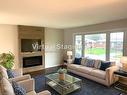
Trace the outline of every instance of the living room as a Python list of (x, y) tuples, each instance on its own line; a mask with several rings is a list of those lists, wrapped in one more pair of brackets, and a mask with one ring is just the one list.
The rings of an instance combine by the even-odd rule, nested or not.
[[(0, 67), (0, 81), (0, 95), (67, 95), (103, 95), (126, 95), (127, 91), (127, 51), (126, 47), (127, 43), (127, 15), (126, 11), (127, 7), (127, 0), (109, 0), (111, 1), (103, 0), (104, 1), (98, 0), (92, 1), (72, 0), (68, 1), (60, 0), (62, 1), (56, 0), (52, 1), (48, 0), (44, 1), (39, 0), (38, 2), (34, 0), (32, 1), (15, 1), (17, 0), (9, 1), (5, 0), (0, 2)], [(16, 85), (19, 87), (13, 87)], [(9, 57), (8, 59), (5, 57)]]

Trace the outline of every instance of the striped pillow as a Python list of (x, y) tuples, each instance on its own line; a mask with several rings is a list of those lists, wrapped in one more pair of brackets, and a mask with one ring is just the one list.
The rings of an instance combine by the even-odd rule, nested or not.
[(97, 69), (99, 69), (101, 65), (101, 60), (96, 59), (95, 62), (94, 67)]
[(86, 62), (86, 66), (89, 67), (94, 67), (95, 61), (94, 59), (87, 59)]

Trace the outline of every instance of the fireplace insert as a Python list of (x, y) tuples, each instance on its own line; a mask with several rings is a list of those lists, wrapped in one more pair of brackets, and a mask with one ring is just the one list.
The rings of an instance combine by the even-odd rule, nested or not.
[(42, 56), (34, 56), (30, 57), (24, 57), (23, 60), (23, 66), (24, 68), (28, 67), (39, 66), (37, 65), (42, 65)]

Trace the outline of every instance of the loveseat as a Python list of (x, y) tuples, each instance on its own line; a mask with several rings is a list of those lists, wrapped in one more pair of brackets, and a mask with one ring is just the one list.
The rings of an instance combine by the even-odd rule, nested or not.
[[(34, 79), (26, 79), (28, 80), (18, 81), (17, 84), (18, 84), (26, 90), (26, 95), (51, 95), (51, 93), (47, 90), (37, 93), (35, 91), (35, 84)], [(0, 86), (0, 95), (15, 95), (14, 88), (13, 90), (12, 82), (3, 77), (0, 81), (1, 85)]]
[(32, 79), (30, 75), (23, 75), (22, 73), (22, 69), (13, 69), (12, 71), (14, 72), (14, 76), (16, 77), (12, 78), (9, 78), (7, 71), (6, 67), (5, 69), (1, 64), (0, 67), (0, 95), (15, 95), (14, 90), (12, 86), (12, 83), (10, 82), (14, 81), (16, 82), (23, 87), (26, 91), (26, 95), (51, 95), (51, 93), (47, 90), (37, 93), (35, 91), (35, 83), (34, 79)]
[(67, 67), (68, 71), (81, 76), (97, 82), (102, 84), (106, 86), (109, 86), (116, 82), (118, 79), (119, 78), (114, 75), (114, 71), (118, 70), (119, 69), (115, 64), (114, 62), (110, 62), (110, 66), (104, 70), (100, 70), (101, 65), (102, 61), (103, 63), (104, 61), (92, 59), (91, 63), (92, 62), (94, 62), (93, 67), (91, 66), (87, 66), (88, 60), (90, 59), (86, 58), (81, 58), (81, 62), (80, 64), (76, 64), (75, 65), (74, 60), (70, 63), (67, 64)]

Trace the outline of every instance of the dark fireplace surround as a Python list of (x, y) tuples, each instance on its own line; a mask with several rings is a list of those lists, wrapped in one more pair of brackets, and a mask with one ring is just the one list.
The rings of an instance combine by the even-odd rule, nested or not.
[(42, 56), (34, 56), (30, 57), (23, 57), (23, 68), (31, 67), (36, 66), (43, 65), (42, 62)]

